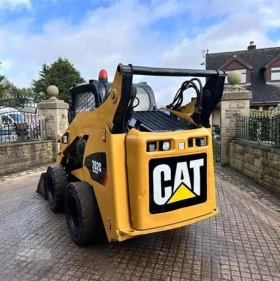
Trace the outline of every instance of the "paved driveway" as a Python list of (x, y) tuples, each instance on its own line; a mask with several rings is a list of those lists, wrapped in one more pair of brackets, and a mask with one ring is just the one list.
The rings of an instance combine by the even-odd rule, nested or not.
[(218, 199), (220, 212), (218, 216), (190, 226), (175, 230), (141, 237), (123, 242), (109, 244), (105, 241), (85, 248), (75, 245), (68, 236), (64, 214), (55, 214), (50, 211), (46, 201), (35, 192), (40, 172), (35, 172), (0, 181), (0, 280), (144, 280), (276, 280), (280, 280), (280, 200), (276, 198), (239, 174), (229, 169), (217, 168), (217, 179)]

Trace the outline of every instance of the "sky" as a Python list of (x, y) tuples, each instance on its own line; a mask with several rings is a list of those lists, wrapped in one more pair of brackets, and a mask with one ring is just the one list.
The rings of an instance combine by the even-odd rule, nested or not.
[[(112, 80), (118, 63), (160, 67), (191, 68), (204, 68), (202, 50), (209, 50), (209, 53), (222, 52), (247, 49), (250, 41), (254, 41), (258, 48), (275, 47), (280, 45), (280, 0), (274, 0), (126, 0), (0, 0), (0, 60), (2, 64), (0, 72), (18, 87), (27, 87), (36, 79), (43, 63), (51, 64), (60, 56), (69, 59), (80, 72), (85, 79), (96, 79), (100, 69), (106, 69), (109, 75), (109, 79)], [(159, 104), (171, 103), (174, 95), (182, 82), (182, 78), (175, 78), (153, 79), (149, 77), (137, 77), (135, 81), (147, 81), (153, 87)]]

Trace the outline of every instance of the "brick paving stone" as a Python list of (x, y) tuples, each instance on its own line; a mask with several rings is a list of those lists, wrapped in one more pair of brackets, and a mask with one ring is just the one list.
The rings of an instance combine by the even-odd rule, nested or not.
[(118, 243), (109, 244), (105, 241), (86, 247), (79, 247), (72, 242), (67, 232), (64, 214), (54, 214), (49, 210), (47, 202), (35, 192), (40, 173), (45, 167), (18, 174), (0, 178), (0, 280), (40, 281), (81, 280), (142, 280), (178, 281), (185, 280), (195, 281), (204, 280), (251, 280), (280, 280), (280, 200), (245, 177), (229, 168), (216, 167), (217, 200), (220, 213), (215, 217), (180, 229), (144, 236)]

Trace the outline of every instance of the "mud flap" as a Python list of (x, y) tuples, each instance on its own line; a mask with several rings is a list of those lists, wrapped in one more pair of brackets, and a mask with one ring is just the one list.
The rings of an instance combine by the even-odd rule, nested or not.
[(39, 183), (38, 183), (36, 192), (40, 194), (46, 201), (47, 199), (47, 198), (45, 190), (45, 183), (46, 173), (42, 173), (39, 180)]

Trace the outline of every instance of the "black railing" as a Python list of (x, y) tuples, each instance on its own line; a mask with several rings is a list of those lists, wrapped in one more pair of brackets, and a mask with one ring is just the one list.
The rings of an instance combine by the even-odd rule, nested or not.
[(243, 139), (259, 143), (260, 144), (269, 144), (279, 146), (280, 144), (280, 114), (267, 114), (263, 113), (261, 114), (252, 114), (249, 116), (245, 116), (240, 114), (236, 114), (236, 138)]
[(45, 121), (39, 118), (39, 113), (36, 105), (33, 101), (27, 100), (19, 100), (21, 99), (14, 100), (11, 99), (7, 100), (0, 100), (0, 144), (3, 143), (24, 141), (39, 140), (45, 137), (43, 135), (45, 125)]

